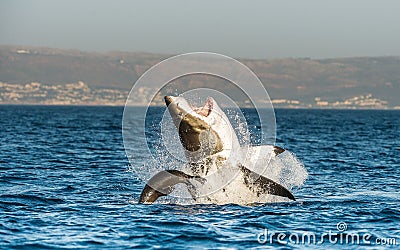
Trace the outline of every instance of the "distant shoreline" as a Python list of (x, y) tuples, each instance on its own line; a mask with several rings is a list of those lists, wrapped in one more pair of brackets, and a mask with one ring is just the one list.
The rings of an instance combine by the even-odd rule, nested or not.
[[(0, 102), (8, 104), (83, 105), (98, 105), (115, 106), (124, 105), (134, 83), (150, 68), (169, 56), (149, 53), (121, 52), (100, 53), (48, 48), (17, 46), (0, 46)], [(285, 108), (348, 109), (400, 109), (400, 100), (398, 94), (400, 90), (400, 56), (382, 56), (378, 57), (358, 57), (327, 59), (295, 58), (260, 60), (238, 59), (256, 74), (267, 90), (273, 105)], [(236, 96), (238, 89), (233, 84), (218, 78), (198, 75), (194, 75), (177, 79), (165, 86), (160, 94), (180, 92), (189, 89), (204, 88), (218, 89)], [(156, 105), (163, 105), (162, 97), (154, 99), (155, 94), (162, 90), (152, 83), (138, 88), (135, 101), (140, 105), (146, 105), (151, 100)]]
[[(30, 106), (35, 107), (33, 106), (42, 107), (108, 107), (123, 108), (126, 106), (124, 105), (118, 105), (96, 104), (39, 104), (31, 103), (33, 104), (19, 103), (0, 103), (0, 106)], [(330, 108), (314, 107), (310, 108), (304, 107), (274, 107), (274, 109), (281, 110), (286, 110), (284, 109), (291, 110), (346, 110), (353, 111), (351, 110), (358, 111), (375, 111), (373, 110), (380, 111), (400, 111), (400, 108)], [(141, 106), (137, 105), (139, 106), (131, 106), (129, 107), (140, 108), (145, 108), (149, 107), (156, 108), (163, 108), (166, 106)], [(245, 109), (251, 108), (249, 107), (239, 107)]]

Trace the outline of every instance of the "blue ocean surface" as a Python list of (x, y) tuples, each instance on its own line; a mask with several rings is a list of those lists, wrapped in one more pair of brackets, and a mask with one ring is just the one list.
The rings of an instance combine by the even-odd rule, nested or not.
[[(87, 249), (110, 248), (118, 249), (133, 248), (192, 249), (307, 248), (375, 248), (399, 247), (400, 241), (400, 111), (358, 110), (300, 110), (276, 109), (277, 127), (277, 145), (290, 150), (303, 162), (308, 172), (308, 178), (302, 187), (293, 191), (297, 202), (261, 204), (252, 206), (222, 205), (136, 204), (144, 184), (133, 172), (125, 154), (121, 130), (123, 107), (29, 106), (2, 106), (0, 108), (0, 249), (83, 248)], [(148, 146), (140, 144), (138, 148)]]

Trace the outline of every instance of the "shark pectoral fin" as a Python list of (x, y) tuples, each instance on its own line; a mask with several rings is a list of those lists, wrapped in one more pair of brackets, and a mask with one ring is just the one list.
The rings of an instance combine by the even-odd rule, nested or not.
[(143, 203), (150, 204), (157, 200), (159, 197), (168, 195), (175, 189), (175, 185), (181, 183), (185, 184), (189, 190), (195, 190), (196, 187), (189, 181), (191, 180), (195, 180), (203, 184), (205, 183), (206, 179), (199, 176), (192, 176), (178, 170), (163, 170), (153, 176), (147, 183), (142, 191), (139, 199), (139, 203)]
[(277, 146), (274, 146), (274, 150), (275, 156), (276, 156), (284, 152), (286, 150), (282, 148)]
[(162, 196), (166, 196), (168, 194), (163, 193), (146, 184), (144, 188), (141, 193), (138, 204), (151, 204), (155, 201), (160, 197)]
[(285, 197), (289, 198), (289, 199), (294, 201), (296, 200), (292, 193), (287, 189), (281, 185), (277, 183), (272, 180), (262, 176), (261, 175), (259, 179), (261, 184), (260, 186), (264, 192), (274, 195)]
[(256, 173), (241, 165), (241, 169), (244, 174), (244, 180), (245, 184), (249, 186), (250, 189), (252, 189), (257, 192), (258, 195), (265, 194), (278, 195), (276, 196), (286, 197), (290, 199), (291, 200), (296, 200), (292, 193), (287, 189), (281, 185), (274, 181), (270, 179)]
[(192, 179), (202, 184), (205, 184), (207, 181), (208, 180), (204, 178), (199, 176), (193, 176)]
[(185, 173), (175, 170), (163, 170), (154, 175), (147, 183), (142, 191), (139, 199), (139, 203), (143, 203), (150, 204), (157, 200), (159, 197), (169, 195), (174, 189), (176, 184), (185, 182), (188, 177)]

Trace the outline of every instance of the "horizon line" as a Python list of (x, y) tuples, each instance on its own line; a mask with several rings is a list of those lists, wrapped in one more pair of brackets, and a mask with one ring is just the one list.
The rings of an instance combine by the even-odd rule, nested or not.
[[(155, 55), (163, 57), (169, 57), (189, 53), (196, 52), (200, 52), (198, 51), (187, 52), (177, 53), (153, 52), (144, 51), (122, 50), (90, 50), (74, 48), (57, 47), (45, 46), (9, 44), (0, 44), (0, 47), (22, 47), (24, 49), (23, 47), (30, 48), (41, 49), (50, 49), (66, 51), (76, 51), (90, 54), (93, 53), (101, 54), (120, 53), (129, 53), (148, 54)], [(394, 54), (389, 55), (360, 55), (332, 57), (320, 57), (304, 56), (298, 57), (292, 56), (273, 57), (269, 58), (242, 57), (239, 57), (228, 55), (227, 56), (240, 60), (253, 60), (258, 61), (267, 60), (292, 59), (315, 60), (324, 60), (339, 59), (362, 58), (377, 58), (394, 57), (392, 58), (400, 57), (400, 55)], [(201, 52), (220, 53), (213, 51), (203, 51)]]

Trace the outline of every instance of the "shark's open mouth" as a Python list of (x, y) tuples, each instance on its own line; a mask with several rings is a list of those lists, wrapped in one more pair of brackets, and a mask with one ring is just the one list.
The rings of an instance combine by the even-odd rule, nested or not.
[(190, 105), (190, 106), (194, 112), (205, 117), (208, 117), (212, 111), (213, 107), (213, 99), (209, 97), (206, 101), (204, 105), (201, 107), (196, 107), (192, 105)]

